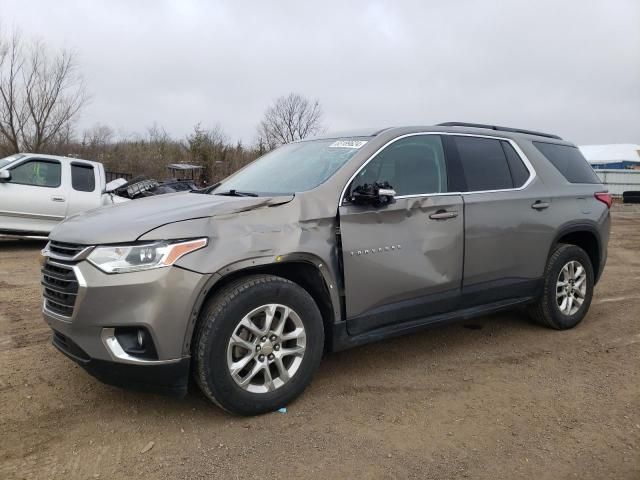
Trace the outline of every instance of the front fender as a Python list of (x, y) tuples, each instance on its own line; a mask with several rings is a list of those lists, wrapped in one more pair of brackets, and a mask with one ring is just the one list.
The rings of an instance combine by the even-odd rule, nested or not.
[(328, 265), (321, 259), (313, 254), (305, 253), (292, 253), (275, 257), (259, 257), (238, 261), (225, 266), (210, 276), (203, 286), (193, 306), (183, 342), (183, 354), (189, 354), (194, 331), (202, 306), (207, 298), (212, 294), (231, 276), (236, 276), (244, 272), (248, 275), (258, 271), (264, 272), (265, 267), (273, 267), (273, 273), (277, 275), (277, 267), (296, 262), (302, 262), (312, 265), (320, 273), (330, 298), (334, 321), (340, 321), (341, 315), (340, 288), (336, 281), (337, 277)]
[(235, 275), (241, 271), (256, 269), (278, 275), (278, 266), (290, 262), (303, 262), (311, 265), (320, 272), (330, 298), (334, 319), (341, 319), (340, 292), (342, 288), (339, 261), (339, 251), (336, 239), (336, 217), (310, 217), (302, 202), (294, 201), (276, 206), (263, 206), (244, 211), (235, 211), (231, 213), (170, 223), (156, 228), (141, 236), (138, 240), (150, 240), (207, 237), (209, 241), (207, 247), (193, 252), (179, 259), (175, 265), (210, 277), (193, 310), (189, 330), (184, 345), (188, 345), (202, 303), (227, 275)]

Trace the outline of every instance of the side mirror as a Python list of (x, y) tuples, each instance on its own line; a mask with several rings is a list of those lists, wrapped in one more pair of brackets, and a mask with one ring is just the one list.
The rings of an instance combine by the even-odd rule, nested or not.
[(395, 201), (396, 191), (390, 186), (388, 182), (375, 182), (377, 183), (360, 185), (354, 188), (349, 199), (355, 204), (366, 205), (371, 205), (378, 207), (392, 203)]
[(7, 181), (11, 179), (11, 175), (10, 171), (6, 170), (0, 170), (0, 182), (4, 182)]

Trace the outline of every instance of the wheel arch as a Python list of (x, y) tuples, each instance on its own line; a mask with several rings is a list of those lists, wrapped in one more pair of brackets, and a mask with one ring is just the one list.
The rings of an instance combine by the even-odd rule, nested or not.
[(602, 272), (602, 241), (596, 225), (589, 223), (571, 223), (561, 228), (558, 232), (550, 248), (549, 257), (557, 245), (562, 243), (574, 245), (583, 249), (590, 258), (594, 272), (594, 280), (596, 284)]
[(222, 268), (212, 275), (202, 288), (193, 307), (190, 319), (183, 343), (183, 353), (190, 354), (193, 347), (192, 343), (202, 307), (209, 298), (230, 282), (245, 276), (256, 274), (270, 274), (285, 278), (295, 283), (304, 289), (312, 296), (322, 315), (325, 333), (325, 349), (331, 349), (332, 341), (333, 324), (341, 319), (341, 310), (337, 284), (331, 271), (323, 260), (312, 254), (297, 253), (268, 259), (254, 259), (240, 261)]

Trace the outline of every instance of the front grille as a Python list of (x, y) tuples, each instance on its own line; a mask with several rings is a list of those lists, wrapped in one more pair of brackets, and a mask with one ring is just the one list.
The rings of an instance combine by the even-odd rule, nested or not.
[(43, 293), (46, 308), (52, 312), (63, 316), (70, 317), (72, 316), (75, 303), (78, 292), (78, 281), (71, 265), (51, 261), (48, 258), (42, 269), (42, 279)]
[(54, 257), (61, 258), (75, 259), (75, 257), (88, 247), (86, 245), (82, 245), (60, 242), (51, 241), (48, 246), (49, 251)]

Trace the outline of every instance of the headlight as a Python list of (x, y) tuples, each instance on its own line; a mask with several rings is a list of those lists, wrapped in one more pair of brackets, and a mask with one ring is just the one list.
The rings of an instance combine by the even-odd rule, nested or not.
[(150, 243), (140, 243), (128, 245), (104, 246), (96, 247), (86, 259), (98, 268), (107, 273), (124, 273), (171, 266), (182, 256), (206, 246), (208, 242), (206, 238), (174, 242), (162, 241)]

